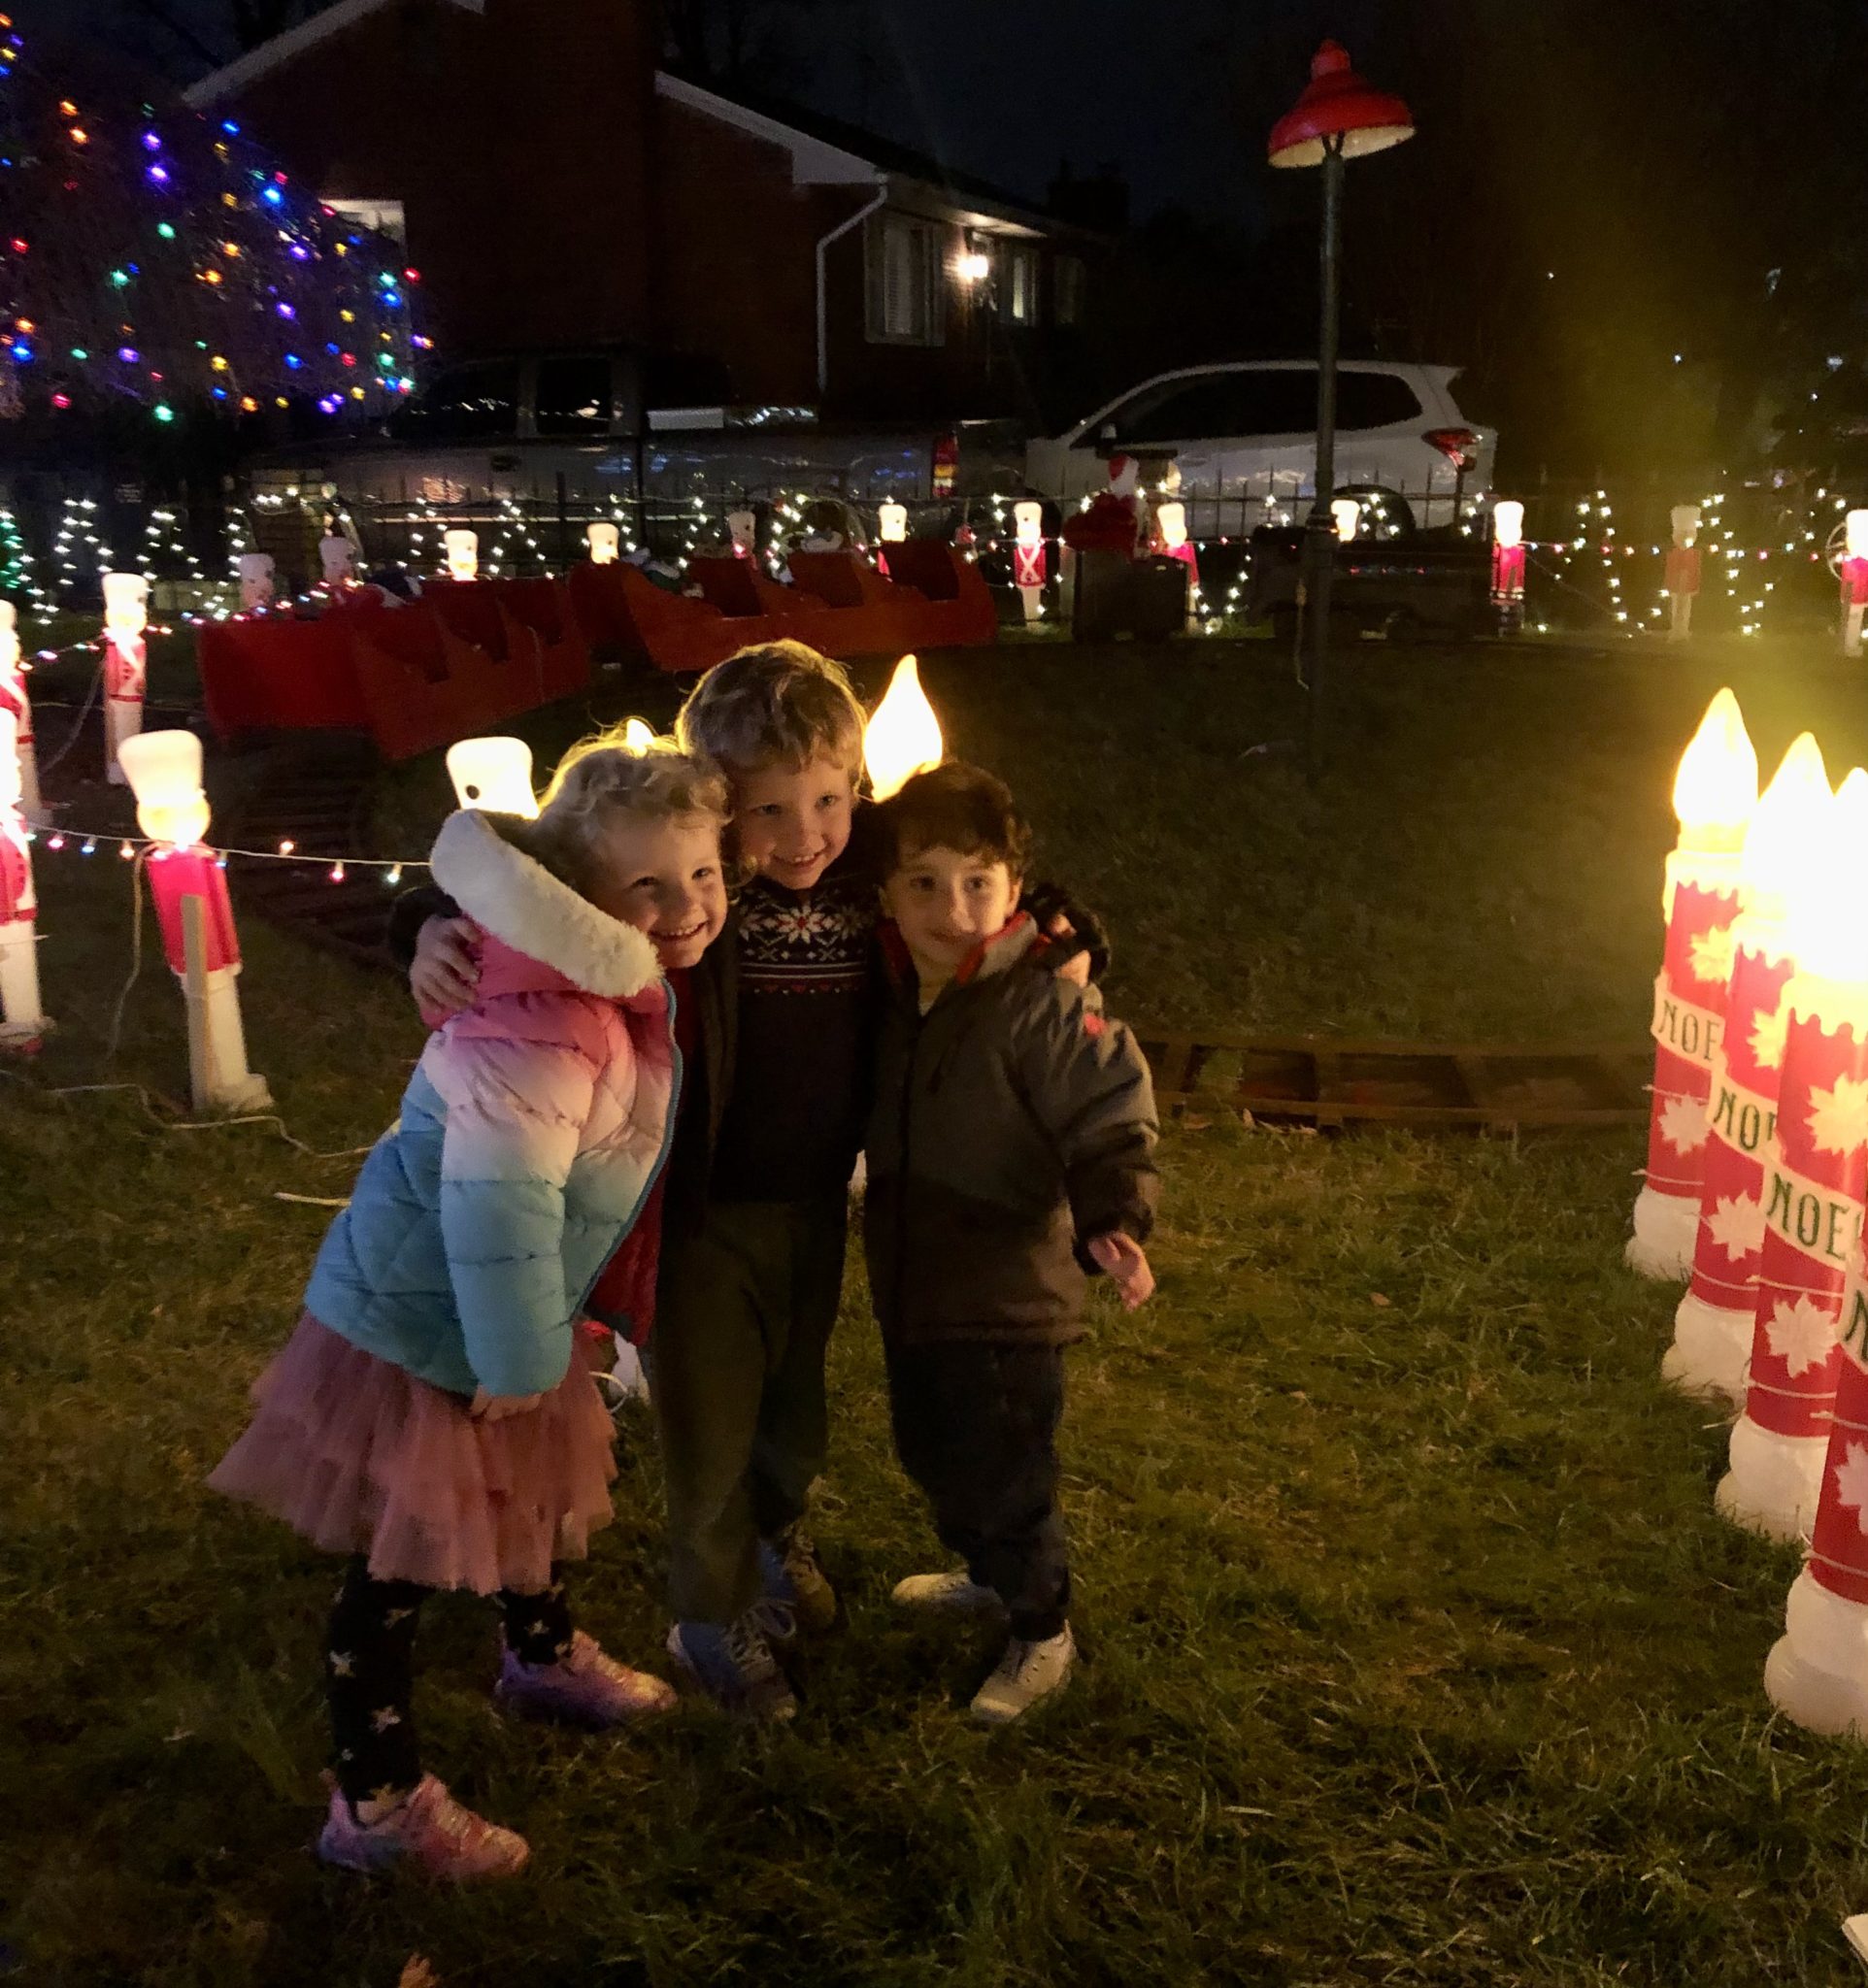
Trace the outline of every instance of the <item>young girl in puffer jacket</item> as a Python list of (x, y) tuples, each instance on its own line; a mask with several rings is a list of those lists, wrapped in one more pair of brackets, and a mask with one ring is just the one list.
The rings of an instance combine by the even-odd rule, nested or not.
[(673, 1135), (681, 1069), (670, 988), (722, 928), (727, 905), (719, 852), (726, 790), (713, 771), (660, 744), (641, 753), (591, 744), (566, 757), (535, 821), (466, 811), (449, 817), (432, 853), (433, 877), (480, 929), (476, 998), (431, 1036), (402, 1101), (398, 1123), (378, 1142), (318, 1253), (296, 1332), (254, 1387), (255, 1416), (211, 1477), (215, 1487), (278, 1515), (318, 1545), (350, 1556), (324, 1642), (335, 1781), (318, 1852), (326, 1862), (367, 1872), (402, 1862), (437, 1877), (473, 1878), (516, 1873), (529, 1855), (524, 1839), (467, 1810), (419, 1763), (411, 1700), (416, 1618), (428, 1592), (458, 1587), (499, 1598), (506, 1646), (495, 1695), (510, 1708), (604, 1727), (669, 1707), (671, 1688), (612, 1659), (572, 1623), (560, 1569), (611, 1516), (612, 1426), (573, 1333), (591, 1287), (652, 1293), (656, 1181)]

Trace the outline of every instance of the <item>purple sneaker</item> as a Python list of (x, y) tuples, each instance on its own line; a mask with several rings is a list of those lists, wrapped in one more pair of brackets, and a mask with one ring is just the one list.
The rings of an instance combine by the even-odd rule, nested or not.
[(393, 1809), (371, 1824), (359, 1822), (340, 1790), (332, 1789), (328, 1816), (316, 1846), (321, 1862), (353, 1871), (369, 1873), (407, 1864), (427, 1877), (462, 1883), (517, 1875), (529, 1860), (529, 1845), (517, 1833), (492, 1824), (454, 1800), (441, 1781), (430, 1773)]
[(498, 1703), (525, 1715), (551, 1718), (600, 1729), (672, 1710), (679, 1701), (673, 1688), (658, 1677), (629, 1669), (607, 1655), (587, 1633), (577, 1631), (567, 1656), (550, 1666), (528, 1666), (506, 1649), (494, 1695)]

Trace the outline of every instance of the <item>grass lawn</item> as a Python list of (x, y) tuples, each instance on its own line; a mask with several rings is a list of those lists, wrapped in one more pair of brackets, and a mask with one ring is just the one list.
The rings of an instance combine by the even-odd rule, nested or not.
[[(983, 1737), (959, 1703), (991, 1651), (973, 1635), (902, 1626), (886, 1609), (892, 1579), (934, 1562), (930, 1532), (889, 1455), (878, 1354), (854, 1275), (832, 1365), (837, 1420), (819, 1530), (851, 1622), (814, 1656), (796, 1727), (759, 1736), (687, 1710), (655, 1733), (593, 1741), (499, 1722), (489, 1706), (493, 1623), (469, 1600), (433, 1608), (419, 1703), (433, 1763), (464, 1798), (532, 1837), (534, 1872), (509, 1889), (460, 1898), (323, 1872), (311, 1857), (323, 1741), (317, 1646), (332, 1568), (273, 1524), (207, 1494), (201, 1479), (242, 1423), (244, 1388), (287, 1331), (326, 1209), (279, 1196), (341, 1197), (356, 1162), (309, 1156), (265, 1127), (165, 1131), (133, 1090), (49, 1097), (47, 1087), (114, 1081), (184, 1090), (180, 1001), (157, 956), (130, 996), (114, 1066), (102, 1045), (129, 955), (128, 873), (104, 851), (40, 858), (47, 1004), (65, 1026), (33, 1069), (0, 1086), (9, 1290), (1, 1384), (0, 1971), (33, 1983), (392, 1984), (415, 1953), (446, 1983), (1838, 1983), (1854, 1977), (1836, 1925), (1868, 1900), (1868, 1755), (1773, 1721), (1759, 1680), (1796, 1560), (1715, 1519), (1723, 1429), (1655, 1380), (1676, 1295), (1618, 1267), (1640, 1140), (1318, 1138), (1213, 1123), (1170, 1131), (1158, 1301), (1134, 1318), (1102, 1308), (1074, 1362), (1065, 1452), (1086, 1665), (1068, 1697), (1027, 1729)], [(1079, 650), (1043, 643), (925, 663), (953, 747), (1010, 778), (1040, 821), (1043, 864), (1107, 911), (1118, 944), (1111, 1004), (1140, 1022), (1512, 1039), (1641, 1039), (1653, 969), (1671, 763), (1727, 667), (1769, 762), (1806, 722), (1842, 764), (1868, 751), (1859, 668), (1787, 644), (1717, 655), (1359, 652), (1344, 670), (1332, 774), (1315, 793), (1265, 743), (1294, 730), (1293, 694), (1265, 644)], [(421, 1038), (399, 991), (250, 922), (245, 995), (250, 1041), (294, 1137), (319, 1153), (364, 1144), (386, 1121)], [(658, 1470), (646, 1422), (628, 1416), (617, 1517), (578, 1584), (584, 1621), (620, 1655), (658, 1658)], [(447, 792), (436, 763), (384, 782), (384, 848), (425, 846)], [(596, 700), (665, 720), (672, 688), (652, 682)], [(534, 734), (548, 747), (578, 722), (555, 712)]]

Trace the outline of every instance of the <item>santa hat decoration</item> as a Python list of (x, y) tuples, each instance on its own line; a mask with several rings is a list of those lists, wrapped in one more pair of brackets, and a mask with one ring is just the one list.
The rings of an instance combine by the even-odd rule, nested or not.
[(1136, 459), (1117, 452), (1108, 459), (1108, 481), (1110, 492), (1118, 499), (1134, 499), (1139, 487), (1140, 466)]
[(1662, 1365), (1663, 1376), (1689, 1393), (1714, 1392), (1742, 1403), (1754, 1327), (1765, 1162), (1773, 1150), (1785, 1030), (1784, 992), (1793, 971), (1787, 933), (1789, 899), (1814, 850), (1824, 845), (1833, 802), (1819, 747), (1808, 732), (1795, 740), (1761, 799), (1747, 833), (1739, 873), (1740, 912), (1731, 929), (1733, 964), (1725, 1000), (1723, 1029), (1712, 1058), (1699, 1222), (1691, 1279), (1676, 1314), (1675, 1337)]
[(17, 612), (12, 602), (0, 601), (0, 709), (15, 720), (15, 757), (17, 770), (19, 811), (29, 824), (44, 818), (37, 774), (35, 742), (29, 694), (17, 626)]
[(1720, 689), (1682, 759), (1672, 797), (1680, 827), (1678, 844), (1667, 859), (1662, 902), (1666, 932), (1662, 970), (1657, 979), (1651, 1031), (1656, 1045), (1649, 1157), (1625, 1259), (1640, 1274), (1660, 1278), (1685, 1277), (1692, 1262), (1698, 1226), (1711, 1059), (1720, 1035), (1731, 954), (1730, 926), (1738, 911), (1737, 883), (1741, 847), (1757, 797), (1756, 759), (1733, 692)]
[(1797, 966), (1783, 999), (1785, 1026), (1774, 1147), (1767, 1153), (1762, 1189), (1763, 1230), (1745, 1413), (1731, 1434), (1729, 1470), (1716, 1500), (1726, 1516), (1776, 1538), (1799, 1538), (1815, 1515), (1836, 1385), (1836, 1342), (1843, 1288), (1857, 1248), (1868, 1183), (1868, 870), (1859, 859), (1868, 843), (1868, 775), (1857, 768), (1835, 797), (1826, 840), (1804, 855), (1811, 876), (1792, 897), (1788, 944)]

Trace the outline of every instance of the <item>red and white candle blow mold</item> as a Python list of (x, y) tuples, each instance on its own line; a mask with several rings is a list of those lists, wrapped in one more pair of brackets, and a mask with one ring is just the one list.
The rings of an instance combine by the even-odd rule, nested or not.
[(1785, 1027), (1785, 995), (1793, 968), (1787, 930), (1790, 893), (1826, 835), (1833, 800), (1817, 740), (1806, 732), (1794, 742), (1763, 794), (1748, 830), (1739, 869), (1739, 914), (1731, 929), (1731, 966), (1720, 1039), (1712, 1059), (1699, 1221), (1690, 1283), (1677, 1309), (1674, 1340), (1662, 1363), (1663, 1377), (1689, 1393), (1718, 1394), (1742, 1405), (1754, 1329), (1758, 1261), (1762, 1239), (1764, 1168), (1773, 1148)]
[(1797, 966), (1784, 998), (1785, 1035), (1774, 1145), (1766, 1156), (1756, 1304), (1745, 1408), (1730, 1438), (1730, 1465), (1715, 1499), (1723, 1515), (1770, 1537), (1791, 1540), (1806, 1535), (1816, 1512), (1836, 1388), (1837, 1338), (1845, 1283), (1858, 1248), (1868, 1170), (1868, 774), (1857, 768), (1846, 779), (1831, 806), (1828, 834), (1814, 844), (1791, 896), (1787, 944)]
[(106, 777), (111, 784), (123, 784), (125, 778), (119, 759), (120, 745), (141, 732), (147, 682), (147, 623), (148, 580), (141, 575), (107, 573), (102, 576), (104, 606), (104, 677), (106, 735)]
[(1658, 1278), (1685, 1277), (1690, 1269), (1697, 1235), (1711, 1062), (1720, 1035), (1730, 955), (1730, 927), (1738, 911), (1737, 884), (1740, 851), (1757, 797), (1756, 758), (1734, 693), (1723, 687), (1713, 700), (1681, 761), (1672, 799), (1680, 825), (1677, 845), (1667, 858), (1662, 902), (1666, 933), (1662, 968), (1656, 982), (1651, 1031), (1656, 1044), (1647, 1176), (1636, 1202), (1626, 1262), (1640, 1274)]
[(17, 613), (13, 603), (0, 600), (0, 708), (14, 719), (15, 752), (18, 780), (17, 807), (29, 825), (45, 818), (38, 781), (35, 741), (27, 678), (17, 631)]

